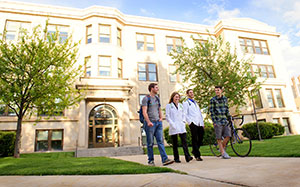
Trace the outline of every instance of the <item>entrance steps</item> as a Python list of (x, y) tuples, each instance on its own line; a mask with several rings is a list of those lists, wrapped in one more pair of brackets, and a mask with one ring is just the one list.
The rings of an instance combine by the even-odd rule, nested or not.
[(116, 147), (98, 148), (80, 149), (75, 152), (75, 156), (78, 157), (99, 157), (103, 156), (108, 157), (121, 156), (140, 155), (144, 154), (143, 148), (141, 147), (136, 146), (134, 147)]

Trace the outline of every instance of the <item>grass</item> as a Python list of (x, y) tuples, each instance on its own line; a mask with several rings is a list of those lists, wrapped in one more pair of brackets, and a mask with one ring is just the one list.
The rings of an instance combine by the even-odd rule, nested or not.
[(82, 158), (75, 158), (73, 152), (61, 152), (57, 153), (44, 153), (22, 154), (20, 158), (18, 159), (11, 157), (0, 158), (0, 175), (102, 175), (125, 174), (141, 174), (152, 173), (171, 172), (182, 173), (166, 167), (158, 167), (148, 166), (137, 163), (131, 162), (110, 158), (104, 157)]
[[(271, 139), (266, 139), (262, 141), (254, 140), (252, 140), (252, 148), (249, 157), (300, 157), (300, 135), (295, 135), (291, 136), (284, 136), (274, 137)], [(200, 150), (202, 155), (205, 156), (213, 156), (213, 155), (210, 150), (209, 146), (201, 146)], [(173, 152), (172, 147), (166, 147), (166, 151), (168, 155), (173, 155)], [(236, 156), (234, 152), (232, 150), (230, 146), (227, 149), (228, 154), (231, 156)], [(154, 154), (159, 154), (158, 147), (154, 148)], [(179, 155), (184, 155), (183, 152), (182, 148), (177, 149), (179, 150)], [(189, 146), (190, 154), (192, 149), (191, 147), (190, 147)]]

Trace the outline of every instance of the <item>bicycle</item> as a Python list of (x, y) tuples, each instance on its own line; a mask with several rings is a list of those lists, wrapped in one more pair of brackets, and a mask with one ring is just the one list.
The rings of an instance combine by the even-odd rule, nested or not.
[[(251, 151), (252, 147), (252, 144), (251, 139), (249, 134), (245, 129), (241, 128), (235, 128), (232, 122), (234, 120), (240, 119), (242, 120), (240, 124), (238, 125), (240, 126), (243, 124), (244, 120), (244, 116), (240, 117), (232, 117), (232, 118), (231, 122), (227, 124), (231, 129), (231, 133), (230, 144), (233, 151), (236, 155), (240, 157), (244, 157), (248, 156)], [(212, 153), (216, 156), (219, 157), (221, 156), (221, 153), (219, 149), (219, 146), (215, 137), (213, 143), (209, 145)], [(226, 149), (228, 145), (226, 145), (225, 149)]]

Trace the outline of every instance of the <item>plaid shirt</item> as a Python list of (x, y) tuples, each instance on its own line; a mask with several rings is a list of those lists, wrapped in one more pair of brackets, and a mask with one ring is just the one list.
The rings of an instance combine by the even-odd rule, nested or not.
[(219, 98), (216, 96), (210, 100), (209, 110), (211, 117), (212, 120), (214, 124), (219, 125), (226, 125), (228, 122), (228, 120), (227, 120), (230, 116), (227, 99), (225, 96), (222, 96)]

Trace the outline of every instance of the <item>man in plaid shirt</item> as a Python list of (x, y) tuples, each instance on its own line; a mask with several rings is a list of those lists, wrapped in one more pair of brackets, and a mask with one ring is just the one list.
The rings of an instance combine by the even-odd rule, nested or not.
[[(225, 148), (231, 136), (231, 131), (230, 127), (226, 125), (231, 119), (228, 106), (227, 98), (221, 94), (223, 91), (222, 86), (215, 86), (215, 90), (216, 96), (211, 99), (210, 102), (209, 110), (213, 123), (215, 131), (216, 137), (222, 156), (222, 158), (226, 159), (230, 159), (231, 158), (226, 152), (224, 148)], [(222, 137), (224, 137), (223, 141)]]

